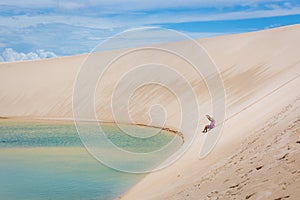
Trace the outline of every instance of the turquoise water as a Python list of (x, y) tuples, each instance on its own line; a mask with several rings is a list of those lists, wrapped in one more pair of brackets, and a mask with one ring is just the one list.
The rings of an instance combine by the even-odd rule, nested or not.
[[(0, 123), (0, 199), (31, 199), (29, 200), (39, 199), (114, 199), (127, 190), (143, 177), (145, 174), (139, 175), (119, 172), (105, 166), (91, 156), (84, 148), (73, 124), (64, 123), (60, 124), (41, 122), (20, 122), (16, 123), (11, 121), (1, 120)], [(175, 138), (173, 135), (163, 132), (153, 137), (146, 139), (133, 138), (123, 134), (115, 125), (105, 125), (104, 128), (108, 133), (108, 138), (122, 148), (137, 152), (148, 152), (163, 146)], [(133, 131), (147, 133), (151, 128), (133, 126), (130, 127)], [(178, 137), (178, 145), (173, 149), (179, 148), (181, 142)]]

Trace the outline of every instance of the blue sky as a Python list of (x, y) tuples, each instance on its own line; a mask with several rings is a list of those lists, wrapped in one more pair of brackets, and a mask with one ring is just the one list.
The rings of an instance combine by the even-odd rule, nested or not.
[(72, 55), (90, 52), (99, 43), (115, 34), (130, 28), (150, 26), (173, 29), (180, 31), (194, 38), (210, 37), (214, 36), (246, 32), (300, 23), (300, 1), (294, 0), (278, 0), (274, 1), (262, 0), (255, 0), (251, 1), (241, 0), (191, 0), (187, 1), (179, 0), (170, 0), (166, 1), (156, 0), (149, 1), (135, 0), (116, 0), (112, 1), (94, 0), (67, 0), (63, 1), (55, 0), (37, 0), (33, 1), (7, 0), (1, 0), (0, 5), (0, 61), (9, 61), (46, 58), (50, 57)]

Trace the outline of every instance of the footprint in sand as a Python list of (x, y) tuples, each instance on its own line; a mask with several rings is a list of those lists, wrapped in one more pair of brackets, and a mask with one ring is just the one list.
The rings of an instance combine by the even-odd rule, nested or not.
[(245, 197), (245, 199), (249, 199), (256, 193), (253, 193), (248, 195)]
[(259, 165), (261, 166), (258, 166), (257, 165), (256, 170), (259, 170), (263, 168), (263, 165)]

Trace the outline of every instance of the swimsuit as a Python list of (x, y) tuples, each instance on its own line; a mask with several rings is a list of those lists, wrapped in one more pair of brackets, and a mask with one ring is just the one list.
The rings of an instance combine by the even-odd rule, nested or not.
[(209, 129), (213, 129), (215, 126), (215, 121), (216, 120), (212, 119), (210, 124), (208, 126)]

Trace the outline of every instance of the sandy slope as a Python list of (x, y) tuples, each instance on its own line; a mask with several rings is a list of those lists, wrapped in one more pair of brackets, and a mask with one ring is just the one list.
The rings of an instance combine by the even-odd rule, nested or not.
[[(299, 139), (299, 113), (300, 58), (299, 54), (300, 46), (300, 25), (281, 28), (251, 33), (198, 40), (207, 50), (218, 67), (223, 80), (226, 92), (226, 120), (221, 138), (213, 152), (200, 161), (198, 155), (205, 136), (199, 132), (193, 144), (180, 160), (166, 169), (150, 174), (122, 197), (126, 199), (217, 199), (271, 199), (282, 198), (296, 199), (300, 197), (296, 191), (299, 190), (299, 158), (300, 144), (296, 143)], [(72, 57), (15, 63), (0, 63), (0, 116), (7, 117), (17, 117), (68, 118), (72, 117), (72, 89), (76, 74), (86, 55)], [(174, 96), (163, 89), (159, 89), (150, 86), (141, 88), (132, 97), (130, 109), (134, 122), (149, 124), (149, 117), (145, 113), (153, 103), (161, 103), (169, 114), (166, 123), (168, 127), (177, 128), (180, 119), (178, 115), (179, 109)], [(200, 111), (202, 116), (210, 111), (209, 95), (204, 83), (187, 64), (169, 55), (155, 55), (154, 51), (149, 53), (141, 52), (134, 64), (138, 65), (148, 60), (157, 59), (179, 71), (183, 76), (189, 80), (199, 99)], [(96, 98), (96, 108), (99, 119), (106, 121), (113, 121), (109, 105), (110, 96), (116, 82), (131, 66), (131, 57), (116, 64), (108, 73), (112, 76), (103, 79), (105, 90), (97, 93)], [(180, 49), (185, 43), (180, 42), (169, 45)], [(206, 122), (203, 116), (200, 120), (200, 127)], [(102, 52), (107, 57), (111, 56), (111, 52)], [(143, 79), (148, 75), (137, 77)], [(189, 103), (188, 95), (185, 103)], [(176, 83), (176, 79), (169, 82)]]
[[(203, 45), (207, 48), (221, 70), (227, 94), (227, 119), (222, 136), (217, 146), (209, 156), (201, 160), (197, 158), (200, 147), (205, 136), (200, 134), (189, 151), (177, 162), (169, 168), (149, 175), (125, 195), (122, 199), (267, 199), (299, 199), (299, 156), (300, 150), (299, 139), (299, 120), (300, 114), (299, 110), (300, 58), (298, 54), (300, 41), (297, 36), (300, 32), (300, 26), (292, 26), (283, 28), (239, 35), (220, 37), (202, 41)], [(262, 166), (259, 170), (255, 168)]]

